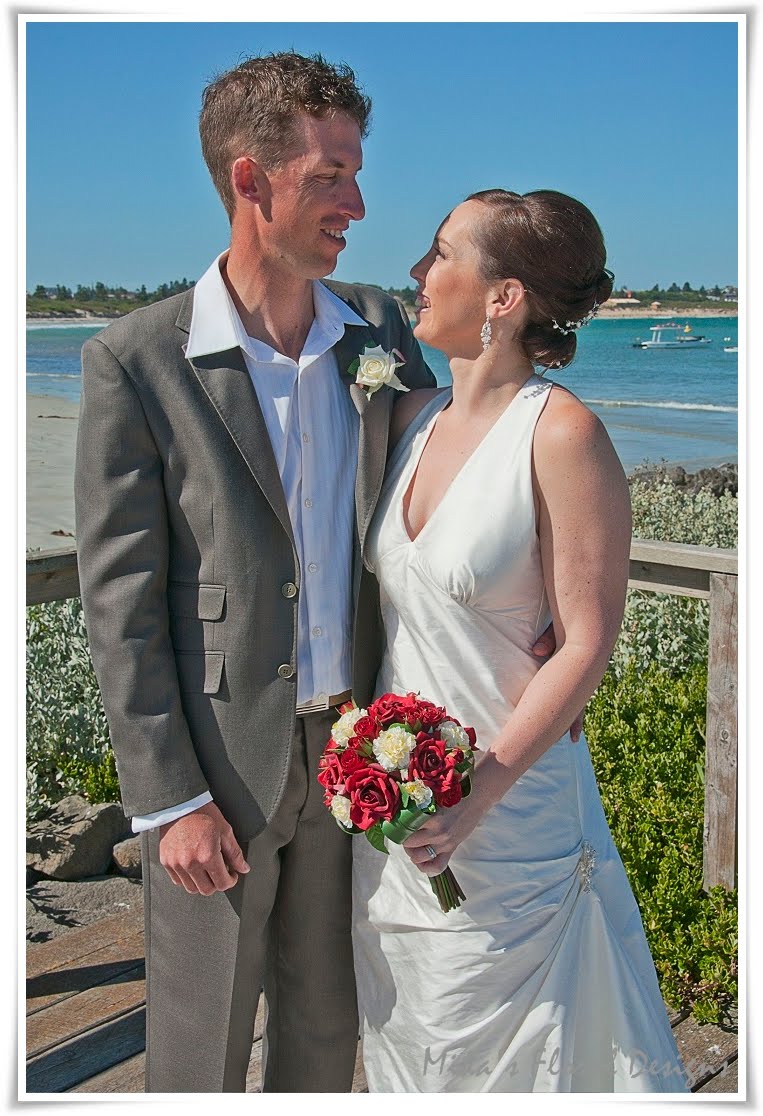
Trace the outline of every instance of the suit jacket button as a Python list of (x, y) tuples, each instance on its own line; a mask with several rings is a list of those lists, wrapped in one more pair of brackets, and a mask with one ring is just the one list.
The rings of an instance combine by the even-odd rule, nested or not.
[(278, 675), (282, 678), (286, 679), (290, 678), (294, 675), (295, 671), (294, 667), (290, 664), (283, 664), (278, 667)]
[(288, 581), (282, 585), (281, 589), (282, 595), (286, 598), (294, 598), (298, 592), (297, 586), (292, 581)]

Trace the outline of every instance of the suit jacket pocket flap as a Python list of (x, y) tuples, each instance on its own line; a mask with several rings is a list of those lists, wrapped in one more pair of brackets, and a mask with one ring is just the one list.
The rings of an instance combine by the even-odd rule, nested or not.
[(184, 583), (169, 581), (168, 586), (168, 606), (171, 613), (176, 616), (214, 621), (221, 619), (226, 593), (225, 585)]
[(175, 654), (179, 679), (181, 688), (184, 692), (195, 693), (213, 694), (218, 692), (220, 688), (224, 663), (224, 651), (176, 651)]

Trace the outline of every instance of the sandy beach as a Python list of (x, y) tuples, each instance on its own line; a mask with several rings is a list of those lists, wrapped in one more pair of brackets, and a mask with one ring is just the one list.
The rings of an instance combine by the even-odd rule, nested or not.
[(79, 405), (55, 396), (26, 394), (26, 523), (27, 529), (26, 548), (44, 550), (71, 548), (74, 544), (74, 508), (73, 483), (77, 424)]

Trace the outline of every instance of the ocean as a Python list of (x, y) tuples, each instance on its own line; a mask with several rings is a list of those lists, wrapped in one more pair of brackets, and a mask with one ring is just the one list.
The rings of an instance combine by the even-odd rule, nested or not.
[[(580, 397), (603, 420), (627, 473), (647, 461), (655, 464), (663, 460), (681, 464), (688, 470), (737, 460), (738, 394), (738, 354), (724, 352), (724, 345), (737, 344), (738, 318), (689, 318), (694, 333), (712, 338), (712, 343), (688, 350), (642, 350), (631, 347), (636, 337), (649, 338), (649, 327), (659, 319), (595, 320), (579, 331), (577, 356), (570, 367), (550, 376)], [(80, 349), (85, 340), (97, 333), (102, 326), (46, 322), (27, 323), (27, 392), (57, 395), (76, 402), (80, 394)], [(442, 353), (423, 345), (426, 358), (440, 385), (450, 384), (450, 371)]]

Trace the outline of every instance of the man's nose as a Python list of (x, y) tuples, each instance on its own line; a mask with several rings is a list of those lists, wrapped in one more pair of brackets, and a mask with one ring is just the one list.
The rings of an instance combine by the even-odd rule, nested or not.
[(360, 189), (357, 182), (353, 182), (348, 186), (342, 201), (341, 210), (350, 220), (360, 220), (364, 218), (365, 214), (365, 207)]

